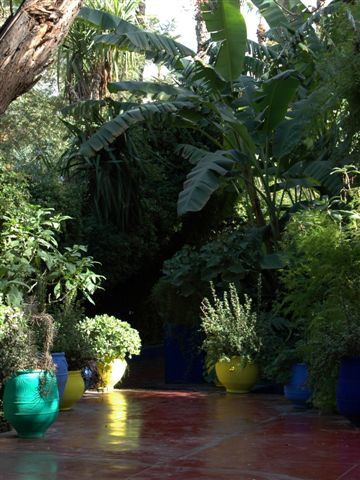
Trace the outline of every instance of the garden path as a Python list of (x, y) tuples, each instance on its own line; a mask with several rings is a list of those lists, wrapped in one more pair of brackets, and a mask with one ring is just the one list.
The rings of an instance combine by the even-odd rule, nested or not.
[(239, 395), (226, 394), (218, 388), (200, 387), (183, 389), (134, 389), (118, 390), (110, 394), (88, 392), (72, 411), (61, 413), (43, 440), (20, 440), (13, 431), (0, 435), (0, 480), (80, 480), (84, 479), (189, 480), (360, 480), (360, 432), (339, 416), (319, 416), (315, 411), (295, 412), (282, 396), (257, 394)]

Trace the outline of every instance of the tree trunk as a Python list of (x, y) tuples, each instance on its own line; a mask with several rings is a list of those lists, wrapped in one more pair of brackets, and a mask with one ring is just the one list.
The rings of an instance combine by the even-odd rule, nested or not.
[[(141, 0), (138, 5), (136, 13), (137, 21), (140, 26), (144, 28), (146, 28), (146, 23), (145, 19), (146, 11), (146, 0)], [(145, 60), (145, 58), (143, 63), (139, 68), (139, 81), (143, 81), (144, 80)]]
[(146, 4), (147, 3), (143, 0), (142, 0), (141, 2), (140, 0), (136, 13), (139, 24), (143, 26), (145, 25)]
[(201, 56), (206, 55), (206, 44), (209, 39), (209, 35), (207, 31), (205, 22), (203, 18), (201, 10), (201, 6), (204, 2), (204, 0), (194, 0), (195, 12), (195, 17), (196, 25), (195, 25), (197, 41), (197, 53)]
[(53, 54), (66, 35), (82, 4), (82, 0), (25, 0), (14, 15), (8, 18), (0, 30), (0, 116), (4, 113), (11, 102), (31, 88), (39, 79), (42, 73), (52, 60)]

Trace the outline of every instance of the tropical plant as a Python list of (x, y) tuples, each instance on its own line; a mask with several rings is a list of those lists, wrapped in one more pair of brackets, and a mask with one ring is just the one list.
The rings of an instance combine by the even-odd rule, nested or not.
[(29, 324), (29, 320), (20, 309), (4, 305), (1, 301), (0, 308), (0, 344), (1, 348), (0, 371), (0, 385), (15, 372), (22, 369), (33, 368), (38, 368), (39, 361), (35, 339)]
[(130, 324), (115, 317), (104, 314), (105, 315), (97, 315), (93, 318), (87, 317), (80, 321), (78, 327), (80, 332), (88, 338), (90, 350), (91, 358), (106, 364), (116, 359), (120, 359), (124, 360), (140, 353), (141, 343), (140, 337), (138, 331), (130, 326)]
[(97, 41), (103, 30), (99, 25), (82, 21), (83, 16), (95, 9), (100, 9), (105, 14), (120, 16), (123, 21), (137, 23), (137, 9), (139, 5), (139, 0), (114, 0), (102, 2), (95, 0), (89, 0), (68, 34), (63, 45), (59, 51), (58, 62), (58, 67), (60, 74), (59, 78), (64, 85), (64, 93), (70, 103), (92, 99), (101, 99), (107, 94), (107, 83), (114, 77), (124, 79), (129, 77), (136, 78), (145, 60), (143, 56), (135, 53), (101, 45)]
[[(144, 122), (151, 124), (159, 114), (207, 136), (210, 144), (205, 148), (187, 144), (178, 146), (178, 150), (195, 165), (189, 174), (179, 197), (178, 210), (180, 214), (201, 210), (214, 192), (224, 183), (221, 177), (226, 177), (231, 185), (246, 193), (251, 207), (249, 221), (264, 229), (265, 244), (269, 253), (274, 250), (288, 213), (302, 202), (311, 202), (324, 192), (324, 187), (336, 194), (341, 187), (341, 179), (335, 175), (327, 182), (330, 171), (338, 159), (319, 158), (315, 162), (312, 154), (317, 147), (313, 138), (309, 140), (303, 113), (307, 108), (307, 117), (325, 100), (327, 112), (339, 109), (339, 101), (326, 95), (323, 89), (315, 90), (314, 85), (319, 75), (314, 69), (314, 63), (310, 50), (303, 55), (299, 66), (294, 59), (294, 50), (302, 50), (298, 43), (291, 43), (298, 33), (292, 35), (289, 30), (298, 24), (307, 43), (315, 42), (317, 51), (327, 51), (311, 25), (319, 18), (305, 10), (300, 2), (295, 5), (292, 12), (296, 21), (292, 26), (283, 10), (277, 5), (267, 6), (260, 1), (258, 6), (275, 26), (267, 35), (278, 42), (285, 30), (285, 44), (276, 64), (272, 47), (258, 46), (246, 43), (246, 28), (237, 0), (216, 2), (216, 8), (204, 7), (203, 13), (213, 44), (211, 63), (207, 66), (197, 59), (175, 62), (180, 87), (143, 82), (118, 82), (109, 85), (111, 92), (127, 90), (152, 96), (155, 101), (124, 110), (109, 120), (81, 145), (77, 155), (94, 159), (135, 125)], [(244, 57), (249, 46), (255, 55), (261, 54), (273, 65), (262, 79), (252, 74), (244, 76)], [(316, 132), (316, 141), (327, 145), (330, 151), (331, 132), (324, 134)], [(318, 115), (319, 123), (325, 116), (322, 110)], [(158, 100), (160, 93), (165, 100)]]
[(59, 251), (56, 235), (60, 233), (62, 224), (68, 218), (57, 214), (55, 216), (50, 209), (46, 209), (24, 202), (18, 209), (12, 210), (3, 217), (3, 223), (0, 235), (0, 255), (1, 259), (0, 282), (0, 289), (8, 305), (20, 305), (27, 302), (36, 301), (40, 312), (50, 303), (64, 301), (69, 304), (76, 299), (78, 292), (81, 292), (86, 299), (92, 302), (91, 296), (100, 285), (102, 277), (93, 271), (95, 263), (91, 257), (85, 257), (86, 247), (79, 245), (65, 248), (63, 252)]
[[(59, 117), (58, 112), (64, 103), (61, 98), (55, 95), (54, 69), (50, 69), (45, 78), (33, 89), (12, 103), (1, 119), (0, 144), (0, 156), (6, 163), (19, 171), (31, 172), (36, 164), (37, 169), (43, 162), (51, 165), (52, 169), (66, 146), (65, 138), (66, 130)], [(48, 118), (52, 119), (50, 124)]]
[(223, 289), (230, 283), (234, 283), (239, 291), (253, 297), (257, 297), (257, 280), (259, 273), (263, 270), (263, 296), (266, 304), (273, 295), (274, 285), (271, 278), (266, 275), (283, 261), (281, 257), (276, 255), (267, 255), (262, 248), (262, 232), (255, 229), (250, 229), (236, 224), (238, 220), (235, 216), (233, 224), (225, 225), (208, 240), (200, 239), (200, 246), (187, 244), (183, 247), (171, 258), (164, 262), (162, 271), (163, 275), (153, 289), (153, 298), (159, 312), (164, 321), (179, 324), (199, 325), (200, 305), (203, 297), (209, 295), (209, 281), (214, 282), (216, 288)]
[(17, 372), (24, 370), (41, 370), (40, 381), (39, 386), (40, 394), (46, 394), (49, 386), (48, 377), (49, 371), (52, 375), (54, 371), (54, 364), (50, 355), (50, 350), (52, 345), (54, 329), (53, 320), (51, 316), (46, 314), (33, 314), (29, 313), (25, 314), (23, 310), (5, 305), (0, 297), (0, 347), (2, 352), (0, 362), (0, 393), (8, 380)]
[[(85, 175), (89, 180), (89, 188), (99, 213), (103, 214), (106, 220), (116, 215), (116, 223), (124, 226), (129, 218), (136, 220), (138, 213), (136, 209), (140, 195), (138, 186), (147, 174), (146, 161), (142, 162), (139, 146), (143, 144), (142, 129), (129, 137), (127, 142), (121, 139), (112, 147), (92, 158), (79, 154), (79, 147), (100, 125), (127, 110), (131, 106), (137, 105), (128, 99), (129, 95), (125, 94), (122, 102), (108, 98), (98, 102), (94, 100), (79, 102), (64, 111), (68, 118), (66, 123), (74, 137), (74, 142), (64, 158), (65, 170), (71, 175)], [(113, 55), (140, 54), (155, 57), (158, 62), (171, 55), (177, 57), (195, 54), (191, 50), (165, 35), (146, 31), (142, 27), (128, 21), (130, 18), (134, 23), (134, 11), (137, 2), (124, 2), (119, 0), (118, 4), (128, 4), (131, 11), (126, 16), (120, 8), (113, 13), (105, 10), (98, 10), (84, 6), (79, 16), (79, 26), (86, 31), (92, 28), (99, 34), (90, 42), (89, 47), (95, 56), (102, 52)], [(109, 75), (103, 81), (105, 88), (110, 80)], [(110, 91), (115, 94), (118, 90), (109, 85)], [(72, 53), (78, 56), (78, 49), (74, 48)], [(117, 79), (121, 80), (120, 72)], [(159, 111), (166, 110), (166, 106)], [(117, 65), (114, 59), (113, 65)]]
[(314, 391), (314, 404), (324, 410), (335, 409), (335, 388), (340, 361), (343, 356), (359, 355), (359, 331), (360, 321), (357, 309), (360, 281), (358, 270), (360, 255), (358, 229), (348, 228), (345, 223), (341, 224), (325, 211), (321, 212), (312, 210), (295, 215), (289, 225), (283, 242), (289, 258), (289, 264), (281, 274), (281, 300), (279, 306), (281, 313), (291, 319), (293, 324), (299, 326), (296, 346), (301, 352), (302, 358), (309, 366), (310, 378)]
[(211, 284), (212, 299), (204, 298), (201, 307), (201, 326), (206, 338), (203, 343), (202, 347), (206, 352), (208, 361), (213, 365), (219, 361), (230, 361), (233, 356), (240, 356), (243, 363), (254, 362), (261, 348), (261, 340), (258, 335), (257, 330), (257, 314), (253, 309), (252, 300), (245, 294), (244, 301), (240, 301), (236, 288), (234, 284), (229, 284), (228, 289), (224, 291), (222, 298), (217, 295), (213, 284)]
[(20, 207), (25, 202), (28, 200), (29, 196), (27, 189), (27, 183), (25, 177), (14, 171), (13, 167), (10, 164), (0, 161), (0, 179), (1, 187), (0, 194), (0, 221), (2, 224), (4, 215)]
[(54, 322), (55, 330), (53, 348), (53, 352), (64, 352), (67, 360), (69, 370), (79, 370), (87, 366), (91, 360), (90, 348), (88, 339), (79, 328), (79, 324), (84, 317), (84, 313), (83, 309), (79, 303), (74, 303), (70, 305), (53, 306), (52, 310), (52, 314), (54, 318)]

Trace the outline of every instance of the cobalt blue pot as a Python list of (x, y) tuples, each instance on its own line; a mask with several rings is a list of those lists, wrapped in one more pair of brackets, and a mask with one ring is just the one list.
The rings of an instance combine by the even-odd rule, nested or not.
[(341, 361), (337, 385), (336, 394), (337, 406), (339, 413), (348, 419), (357, 426), (360, 426), (360, 356), (356, 357), (344, 357)]
[(309, 379), (308, 370), (306, 364), (302, 363), (297, 363), (292, 366), (291, 377), (290, 382), (284, 386), (284, 394), (287, 399), (292, 402), (295, 407), (300, 408), (306, 408), (307, 402), (311, 397), (312, 391), (309, 386)]
[(68, 376), (68, 366), (66, 358), (64, 352), (57, 352), (52, 354), (53, 361), (56, 367), (56, 376), (59, 393), (59, 398), (61, 399), (63, 395)]
[(201, 335), (196, 327), (191, 327), (184, 325), (167, 324), (165, 327), (164, 348), (165, 374), (165, 382), (175, 384), (200, 383), (204, 382), (203, 374), (204, 366), (204, 355), (200, 348), (202, 341)]

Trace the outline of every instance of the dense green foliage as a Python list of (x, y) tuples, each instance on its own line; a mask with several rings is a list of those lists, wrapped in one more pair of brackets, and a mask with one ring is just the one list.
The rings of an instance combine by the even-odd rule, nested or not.
[(109, 363), (118, 358), (123, 360), (132, 356), (140, 354), (141, 341), (137, 330), (131, 327), (129, 323), (112, 316), (106, 315), (98, 315), (92, 318), (87, 317), (80, 322), (78, 327), (80, 332), (88, 338), (91, 358), (104, 363)]
[(54, 306), (51, 310), (51, 314), (53, 315), (55, 328), (55, 335), (53, 347), (53, 352), (64, 352), (67, 360), (69, 370), (78, 370), (83, 368), (88, 365), (91, 360), (89, 344), (87, 336), (82, 334), (78, 327), (81, 320), (84, 316), (84, 310), (79, 303), (76, 303), (65, 307), (63, 306)]
[(59, 251), (56, 235), (60, 230), (62, 222), (67, 219), (58, 215), (53, 215), (51, 210), (45, 210), (32, 204), (24, 203), (18, 208), (7, 213), (3, 217), (3, 222), (0, 243), (1, 273), (0, 278), (0, 289), (9, 305), (21, 305), (32, 298), (37, 303), (42, 311), (45, 305), (55, 302), (71, 303), (77, 296), (79, 291), (91, 302), (91, 296), (99, 286), (102, 277), (93, 272), (94, 264), (93, 259), (82, 255), (86, 252), (86, 247), (79, 245), (65, 248), (63, 252)]
[(54, 72), (50, 71), (46, 78), (35, 88), (12, 103), (6, 113), (0, 120), (0, 157), (7, 163), (18, 168), (35, 174), (34, 169), (39, 170), (43, 163), (53, 165), (55, 160), (60, 156), (66, 145), (66, 130), (59, 117), (58, 111), (64, 104), (63, 100), (56, 93), (56, 86), (53, 78)]
[[(246, 41), (246, 29), (238, 0), (219, 0), (204, 6), (204, 17), (210, 36), (206, 60), (195, 57), (194, 52), (168, 36), (147, 30), (135, 13), (139, 2), (118, 0), (102, 10), (95, 2), (83, 9), (59, 56), (59, 76), (68, 105), (62, 110), (62, 123), (49, 121), (66, 101), (55, 95), (55, 85), (43, 86), (18, 100), (1, 120), (0, 265), (0, 291), (11, 306), (32, 298), (54, 314), (57, 324), (57, 348), (67, 352), (71, 364), (80, 368), (91, 355), (85, 338), (94, 332), (92, 356), (104, 357), (122, 324), (126, 326), (125, 338), (131, 341), (114, 347), (119, 356), (139, 351), (138, 337), (127, 323), (116, 320), (112, 315), (133, 321), (148, 343), (162, 341), (161, 322), (199, 326), (203, 299), (211, 294), (208, 283), (212, 281), (218, 296), (214, 297), (215, 306), (206, 300), (202, 310), (210, 325), (231, 334), (231, 345), (250, 360), (262, 343), (259, 360), (268, 379), (285, 382), (292, 362), (307, 361), (314, 390), (313, 403), (323, 409), (334, 408), (337, 370), (342, 356), (360, 354), (360, 323), (358, 314), (360, 242), (358, 230), (359, 209), (360, 5), (336, 0), (311, 12), (301, 1), (283, 2), (254, 1), (269, 25), (261, 43)], [(170, 69), (165, 81), (143, 81), (143, 68), (145, 56)], [(96, 289), (95, 305), (87, 314), (107, 314), (81, 321), (83, 310), (75, 303), (81, 293), (90, 300)], [(232, 355), (233, 349), (216, 340), (210, 331), (212, 356)], [(249, 307), (259, 296), (259, 274), (261, 278), (261, 295), (256, 316)], [(233, 330), (235, 320), (251, 329), (239, 334)], [(103, 292), (99, 292), (100, 275), (107, 277)], [(230, 297), (220, 297), (232, 283)], [(237, 298), (247, 299), (242, 307)]]
[(38, 360), (35, 340), (29, 325), (28, 319), (20, 309), (7, 306), (1, 303), (0, 306), (0, 346), (1, 350), (0, 367), (0, 388), (4, 381), (18, 370), (30, 368), (38, 368)]
[(358, 310), (358, 302), (360, 287), (359, 265), (360, 261), (360, 244), (358, 230), (338, 223), (325, 212), (309, 211), (295, 216), (290, 223), (284, 239), (284, 245), (289, 257), (289, 265), (281, 274), (282, 298), (279, 308), (283, 314), (291, 318), (293, 327), (302, 333), (295, 347), (309, 366), (311, 379), (314, 389), (314, 404), (326, 410), (335, 406), (335, 390), (339, 364), (342, 356), (355, 356), (360, 354), (360, 324)]

